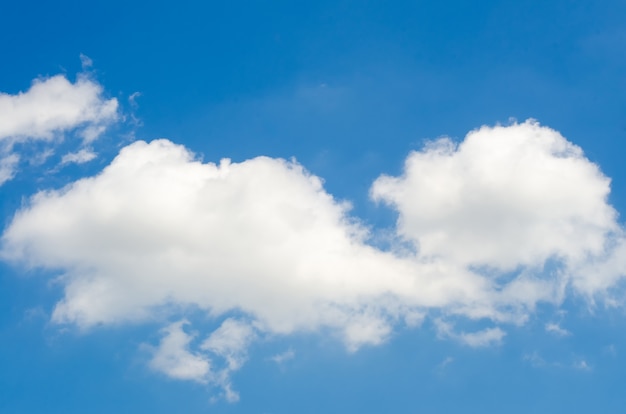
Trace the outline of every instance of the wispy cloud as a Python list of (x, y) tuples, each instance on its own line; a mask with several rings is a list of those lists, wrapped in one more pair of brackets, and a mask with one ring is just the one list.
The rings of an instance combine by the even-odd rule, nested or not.
[(83, 148), (78, 151), (65, 154), (62, 158), (61, 163), (63, 165), (72, 163), (81, 164), (88, 162), (96, 158), (97, 154), (90, 149)]
[(436, 366), (435, 371), (438, 374), (444, 374), (447, 368), (454, 362), (454, 358), (449, 356), (448, 356)]
[(562, 328), (558, 323), (547, 323), (546, 322), (545, 327), (546, 332), (552, 333), (552, 334), (563, 337), (571, 335), (571, 332), (566, 329)]
[(474, 332), (456, 332), (453, 325), (440, 319), (434, 321), (438, 336), (443, 339), (451, 339), (460, 342), (465, 345), (477, 348), (498, 345), (501, 343), (506, 334), (503, 330), (497, 327), (493, 328), (488, 328)]
[(277, 364), (281, 365), (282, 364), (287, 361), (291, 360), (295, 358), (296, 354), (294, 350), (290, 348), (290, 349), (287, 350), (281, 353), (271, 356), (269, 359)]
[(13, 178), (15, 174), (17, 165), (19, 161), (19, 155), (12, 153), (6, 154), (0, 158), (0, 185), (9, 180)]
[(570, 369), (582, 371), (592, 371), (593, 367), (586, 359), (576, 356), (568, 362), (561, 360), (547, 360), (540, 355), (537, 351), (531, 352), (533, 353), (523, 355), (523, 359), (536, 368), (547, 368)]
[[(230, 377), (233, 372), (239, 370), (246, 359), (247, 347), (255, 335), (254, 329), (249, 325), (235, 319), (227, 319), (200, 344), (193, 350), (192, 341), (197, 337), (197, 333), (186, 333), (184, 327), (190, 324), (186, 319), (173, 323), (162, 329), (163, 335), (157, 347), (143, 345), (153, 353), (149, 364), (152, 369), (174, 379), (194, 381), (216, 387), (220, 389), (220, 395), (230, 402), (239, 401), (239, 394), (233, 389)], [(219, 361), (223, 361), (220, 367)]]

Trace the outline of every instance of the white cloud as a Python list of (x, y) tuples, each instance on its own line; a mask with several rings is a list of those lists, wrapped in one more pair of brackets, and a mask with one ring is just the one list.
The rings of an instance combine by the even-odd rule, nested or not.
[(72, 83), (61, 74), (48, 78), (35, 80), (29, 90), (15, 95), (0, 93), (0, 141), (7, 140), (14, 142), (31, 139), (50, 140), (57, 134), (82, 126), (88, 127), (104, 125), (113, 121), (117, 118), (118, 103), (116, 98), (107, 99), (103, 98), (103, 89), (99, 84), (84, 76), (79, 76), (76, 82)]
[[(230, 402), (238, 401), (239, 397), (238, 393), (233, 390), (230, 378), (233, 372), (241, 367), (246, 358), (247, 347), (255, 335), (254, 329), (249, 325), (243, 322), (230, 318), (223, 322), (221, 326), (210, 334), (200, 345), (196, 351), (192, 351), (192, 341), (198, 334), (189, 334), (184, 331), (184, 327), (190, 323), (186, 319), (173, 323), (162, 329), (163, 335), (157, 348), (148, 346), (152, 353), (152, 357), (149, 364), (152, 369), (174, 379), (193, 381), (218, 387), (222, 390), (223, 397)], [(225, 360), (222, 368), (217, 367), (215, 363), (215, 357)], [(213, 354), (213, 358), (209, 357), (209, 353)]]
[(461, 301), (466, 308), (485, 295), (482, 279), (468, 272), (441, 264), (423, 264), (381, 252), (363, 243), (365, 229), (347, 217), (347, 205), (336, 201), (322, 189), (321, 181), (293, 163), (262, 157), (234, 165), (225, 160), (219, 165), (198, 163), (187, 150), (162, 139), (149, 144), (138, 142), (126, 147), (100, 175), (74, 183), (59, 191), (39, 192), (28, 207), (17, 214), (3, 236), (3, 257), (37, 266), (64, 270), (65, 298), (58, 303), (52, 317), (57, 322), (75, 323), (85, 327), (103, 323), (114, 323), (149, 318), (154, 308), (171, 305), (197, 306), (216, 315), (239, 309), (254, 318), (260, 330), (280, 334), (316, 330), (323, 326), (338, 330), (351, 349), (367, 343), (378, 344), (386, 337), (394, 320), (403, 316), (413, 317), (415, 308), (450, 305)]
[(230, 377), (233, 372), (239, 370), (247, 358), (247, 349), (249, 345), (256, 337), (256, 333), (253, 327), (246, 323), (232, 318), (227, 318), (219, 328), (212, 332), (208, 338), (201, 344), (200, 349), (213, 353), (216, 356), (222, 358), (225, 362), (224, 366), (221, 370), (217, 370), (213, 376), (215, 384), (219, 386), (223, 391), (223, 395), (226, 400), (230, 402), (234, 402), (239, 400), (239, 394), (233, 390)]
[(14, 177), (18, 162), (19, 162), (19, 156), (16, 154), (7, 154), (0, 157), (0, 186), (5, 182), (10, 180)]
[(619, 229), (616, 222), (616, 212), (607, 202), (610, 180), (602, 174), (598, 167), (585, 158), (581, 149), (569, 142), (557, 132), (532, 121), (508, 126), (484, 127), (471, 132), (458, 146), (446, 137), (433, 142), (422, 151), (411, 153), (406, 161), (404, 174), (400, 177), (381, 176), (372, 186), (372, 197), (394, 206), (399, 211), (398, 230), (401, 235), (417, 244), (421, 256), (439, 258), (464, 265), (482, 266), (501, 271), (515, 270), (518, 266), (543, 267), (548, 259), (556, 257), (573, 264), (588, 256), (603, 254), (607, 236)]
[(61, 163), (63, 165), (72, 163), (81, 164), (88, 162), (96, 158), (97, 154), (90, 149), (83, 148), (78, 151), (65, 154), (62, 158)]
[(287, 350), (281, 353), (274, 355), (271, 357), (269, 359), (279, 365), (280, 365), (287, 361), (291, 360), (295, 358), (296, 354), (294, 350), (290, 348), (290, 349)]
[(462, 342), (472, 347), (485, 347), (495, 345), (499, 345), (506, 334), (502, 329), (497, 327), (495, 328), (489, 328), (476, 332), (467, 333), (463, 333), (459, 334), (457, 338)]
[(84, 71), (85, 70), (90, 68), (93, 66), (93, 62), (92, 59), (84, 54), (81, 53), (79, 56), (81, 61), (81, 65)]
[(255, 330), (248, 324), (229, 317), (223, 322), (221, 326), (210, 335), (201, 345), (201, 349), (207, 350), (225, 359), (229, 369), (234, 370), (238, 369), (243, 363), (246, 357), (246, 352), (249, 344), (256, 336)]
[(571, 331), (570, 333), (567, 329), (562, 328), (558, 323), (546, 323), (545, 325), (545, 329), (547, 332), (555, 334), (555, 335), (563, 337), (563, 336), (567, 336), (571, 335)]
[[(189, 150), (165, 140), (134, 143), (126, 147), (98, 176), (79, 180), (60, 190), (39, 192), (16, 215), (2, 236), (2, 258), (30, 266), (59, 270), (66, 294), (53, 311), (53, 321), (82, 327), (140, 321), (190, 309), (202, 309), (216, 319), (234, 311), (245, 315), (246, 323), (229, 319), (194, 353), (172, 353), (200, 363), (208, 353), (226, 361), (223, 370), (214, 370), (212, 382), (223, 387), (226, 399), (238, 398), (230, 385), (230, 374), (245, 361), (245, 347), (258, 335), (285, 335), (297, 332), (333, 332), (351, 350), (384, 342), (401, 323), (416, 327), (432, 308), (444, 315), (438, 322), (439, 335), (476, 347), (499, 344), (506, 334), (498, 325), (503, 322), (523, 323), (539, 302), (560, 303), (568, 292), (597, 295), (611, 289), (626, 274), (625, 243), (615, 210), (607, 202), (609, 179), (574, 146), (554, 131), (531, 121), (508, 126), (484, 127), (470, 133), (459, 146), (444, 138), (409, 156), (402, 177), (380, 176), (372, 186), (371, 195), (399, 210), (398, 234), (416, 246), (416, 251), (382, 251), (367, 244), (369, 230), (349, 215), (349, 204), (336, 200), (324, 190), (321, 181), (295, 162), (261, 157), (234, 164), (224, 159), (219, 165), (199, 162)], [(489, 318), (496, 326), (477, 332), (454, 332), (446, 317)], [(170, 331), (186, 349), (181, 326)]]
[(194, 336), (186, 333), (183, 328), (188, 322), (183, 320), (172, 324), (163, 329), (162, 328), (163, 336), (157, 348), (153, 350), (153, 356), (149, 364), (151, 368), (168, 376), (176, 379), (197, 381), (203, 383), (207, 381), (207, 377), (210, 372), (210, 361), (202, 355), (193, 353), (189, 350), (189, 345)]
[(348, 348), (352, 352), (357, 351), (360, 347), (367, 344), (372, 345), (378, 345), (384, 342), (391, 332), (391, 327), (387, 321), (380, 317), (365, 314), (355, 318), (348, 323), (345, 329), (344, 338)]
[[(13, 95), (0, 92), (0, 185), (14, 176), (18, 168), (19, 153), (16, 144), (26, 145), (33, 141), (54, 141), (62, 137), (65, 132), (76, 131), (83, 139), (83, 143), (90, 143), (105, 131), (108, 125), (117, 120), (118, 103), (116, 98), (106, 99), (103, 95), (103, 90), (100, 85), (81, 73), (75, 82), (71, 82), (62, 75), (34, 80), (29, 90)], [(51, 153), (49, 148), (42, 154), (35, 156), (33, 163)], [(81, 55), (83, 62), (85, 57)]]
[(435, 321), (435, 326), (439, 337), (443, 339), (451, 339), (462, 343), (465, 345), (476, 348), (492, 346), (501, 344), (502, 340), (506, 335), (504, 331), (498, 327), (492, 328), (488, 328), (474, 332), (456, 332), (452, 324), (443, 320), (439, 319)]

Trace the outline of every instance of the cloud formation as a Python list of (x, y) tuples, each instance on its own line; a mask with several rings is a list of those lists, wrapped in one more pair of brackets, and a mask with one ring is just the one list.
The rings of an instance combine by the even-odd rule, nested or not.
[(12, 95), (0, 92), (0, 140), (21, 141), (31, 139), (49, 140), (54, 138), (55, 134), (70, 130), (80, 126), (90, 127), (102, 125), (112, 121), (117, 117), (118, 102), (116, 98), (107, 99), (103, 98), (103, 88), (97, 83), (85, 76), (80, 75), (73, 84), (64, 75), (57, 75), (53, 77), (35, 80), (28, 91)]
[(103, 95), (103, 87), (84, 74), (80, 74), (75, 82), (70, 82), (65, 76), (61, 75), (35, 80), (27, 91), (13, 95), (0, 92), (0, 184), (14, 176), (19, 160), (19, 154), (15, 152), (16, 145), (37, 141), (52, 141), (71, 131), (76, 131), (86, 145), (91, 142), (105, 131), (106, 127), (118, 118), (118, 101), (114, 98), (107, 99)]
[[(625, 274), (624, 236), (615, 211), (608, 203), (609, 179), (576, 147), (555, 131), (530, 121), (507, 126), (483, 127), (470, 133), (459, 145), (443, 138), (408, 156), (404, 173), (398, 177), (381, 176), (371, 187), (371, 196), (398, 210), (397, 236), (414, 245), (414, 251), (383, 251), (368, 244), (369, 229), (349, 214), (349, 205), (328, 195), (320, 180), (294, 161), (259, 157), (236, 164), (224, 159), (218, 164), (199, 162), (189, 150), (166, 140), (130, 144), (97, 176), (81, 179), (59, 190), (39, 192), (17, 213), (2, 236), (2, 256), (5, 260), (58, 271), (66, 294), (53, 310), (53, 321), (88, 328), (100, 324), (116, 324), (155, 319), (199, 309), (216, 318), (242, 313), (246, 322), (230, 318), (192, 350), (181, 321), (169, 326), (150, 366), (175, 378), (212, 382), (223, 388), (226, 399), (237, 400), (230, 384), (230, 374), (241, 367), (248, 344), (259, 336), (287, 335), (297, 332), (334, 332), (350, 351), (384, 342), (399, 325), (414, 326), (434, 311), (439, 335), (474, 347), (498, 344), (505, 338), (502, 322), (522, 323), (540, 301), (558, 305), (568, 293), (598, 297), (606, 294)], [(475, 332), (454, 332), (451, 318), (485, 319), (494, 326)], [(224, 361), (224, 368), (217, 372), (210, 367), (216, 357)]]
[(513, 270), (520, 266), (541, 267), (551, 258), (557, 258), (571, 264), (603, 252), (608, 235), (617, 231), (616, 212), (607, 202), (610, 180), (602, 174), (598, 167), (585, 158), (581, 149), (569, 142), (557, 132), (531, 121), (510, 126), (483, 127), (472, 132), (458, 145), (446, 138), (432, 142), (422, 151), (413, 152), (406, 160), (404, 174), (400, 177), (380, 177), (372, 186), (372, 197), (395, 207), (399, 211), (398, 232), (418, 245), (421, 257), (440, 258), (467, 266), (484, 266), (503, 272)]
[(90, 149), (83, 148), (76, 152), (67, 153), (63, 156), (61, 160), (61, 165), (70, 164), (72, 163), (81, 164), (88, 162), (96, 158), (97, 154)]
[(210, 365), (208, 359), (201, 355), (196, 353), (192, 353), (189, 349), (189, 345), (193, 338), (193, 335), (187, 334), (182, 328), (189, 323), (184, 320), (169, 325), (161, 330), (163, 335), (157, 348), (153, 350), (152, 358), (149, 365), (153, 369), (175, 379), (188, 380), (194, 380), (200, 382), (205, 382), (206, 378), (210, 371)]
[[(162, 329), (162, 337), (157, 347), (147, 347), (153, 352), (149, 365), (152, 369), (174, 379), (193, 381), (219, 388), (223, 397), (230, 402), (239, 401), (239, 395), (233, 388), (231, 382), (231, 374), (240, 369), (247, 357), (247, 347), (256, 335), (254, 328), (242, 321), (232, 318), (228, 318), (200, 344), (197, 351), (191, 350), (191, 343), (198, 334), (185, 332), (184, 327), (190, 324), (186, 319), (173, 323)], [(217, 364), (218, 360), (223, 362), (221, 367)]]

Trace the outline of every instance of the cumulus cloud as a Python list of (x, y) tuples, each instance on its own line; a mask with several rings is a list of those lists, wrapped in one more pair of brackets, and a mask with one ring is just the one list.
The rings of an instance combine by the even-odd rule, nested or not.
[[(414, 247), (414, 251), (383, 251), (368, 244), (369, 229), (350, 215), (350, 206), (326, 193), (320, 180), (294, 161), (259, 157), (236, 164), (224, 159), (218, 164), (199, 162), (189, 150), (164, 139), (127, 145), (99, 175), (79, 180), (61, 189), (39, 192), (16, 214), (2, 236), (2, 258), (29, 266), (56, 269), (66, 292), (53, 311), (53, 321), (87, 328), (100, 324), (137, 322), (191, 309), (204, 311), (216, 319), (236, 312), (246, 316), (246, 323), (229, 319), (192, 353), (181, 325), (170, 326), (165, 338), (177, 338), (165, 362), (193, 366), (202, 379), (212, 370), (201, 363), (207, 355), (224, 360), (220, 383), (227, 399), (237, 399), (230, 385), (230, 373), (242, 366), (247, 345), (259, 336), (287, 335), (296, 332), (333, 332), (351, 351), (385, 342), (399, 325), (415, 327), (434, 309), (438, 315), (437, 334), (475, 347), (499, 344), (505, 336), (502, 322), (522, 323), (540, 301), (558, 305), (569, 292), (594, 296), (613, 288), (625, 274), (625, 243), (615, 210), (607, 202), (610, 181), (578, 148), (555, 131), (530, 121), (520, 124), (481, 128), (470, 133), (459, 145), (443, 138), (408, 156), (404, 173), (400, 177), (380, 176), (371, 187), (371, 196), (398, 211), (397, 235)], [(450, 318), (490, 319), (494, 326), (478, 332), (455, 332)]]
[(510, 126), (483, 127), (472, 132), (458, 145), (445, 137), (431, 143), (423, 150), (411, 153), (406, 161), (404, 174), (400, 177), (381, 176), (372, 187), (372, 197), (391, 205), (399, 211), (398, 232), (416, 243), (423, 257), (439, 257), (462, 265), (484, 266), (502, 271), (509, 271), (521, 266), (542, 267), (549, 258), (559, 258), (570, 264), (604, 252), (607, 236), (618, 229), (615, 210), (607, 203), (610, 181), (597, 166), (584, 157), (582, 150), (553, 130), (531, 121)]
[(29, 206), (17, 214), (3, 236), (3, 257), (31, 265), (62, 270), (66, 297), (58, 303), (52, 317), (57, 322), (74, 323), (84, 327), (150, 318), (155, 309), (173, 305), (196, 306), (217, 316), (238, 309), (253, 316), (262, 331), (280, 334), (315, 330), (324, 326), (337, 329), (349, 347), (380, 343), (389, 333), (392, 320), (404, 317), (414, 319), (414, 307), (476, 302), (485, 294), (480, 277), (442, 263), (420, 263), (383, 252), (365, 244), (366, 229), (347, 216), (348, 205), (335, 200), (322, 189), (321, 180), (311, 175), (296, 163), (262, 157), (235, 164), (224, 159), (219, 165), (199, 163), (188, 150), (163, 139), (151, 143), (137, 142), (127, 147), (100, 175), (78, 181), (58, 191), (42, 192), (33, 197)]
[[(35, 80), (27, 91), (13, 95), (0, 92), (0, 155), (4, 160), (13, 159), (16, 144), (23, 144), (35, 141), (52, 141), (71, 131), (77, 131), (85, 143), (93, 142), (118, 116), (118, 102), (116, 98), (105, 99), (102, 86), (82, 73), (75, 82), (70, 82), (63, 74)], [(2, 169), (5, 180), (12, 178), (17, 167), (17, 161), (10, 164), (3, 162)]]

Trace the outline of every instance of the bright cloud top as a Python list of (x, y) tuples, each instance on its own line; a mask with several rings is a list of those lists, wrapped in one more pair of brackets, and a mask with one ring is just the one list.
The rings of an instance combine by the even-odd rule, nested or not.
[(21, 141), (29, 139), (37, 139), (50, 140), (58, 133), (73, 129), (79, 126), (85, 126), (84, 134), (87, 139), (91, 140), (95, 138), (94, 132), (101, 126), (114, 120), (117, 115), (118, 102), (116, 98), (107, 99), (103, 98), (103, 87), (85, 76), (79, 76), (76, 82), (72, 83), (62, 75), (57, 75), (52, 77), (34, 81), (29, 90), (15, 95), (0, 93), (0, 140), (6, 140)]
[(602, 174), (598, 167), (585, 158), (581, 149), (569, 142), (557, 132), (532, 122), (511, 126), (484, 127), (472, 132), (458, 145), (445, 138), (429, 144), (425, 150), (411, 153), (406, 161), (405, 172), (402, 177), (381, 177), (372, 186), (373, 199), (386, 201), (399, 211), (398, 231), (403, 236), (416, 242), (423, 257), (438, 257), (465, 265), (486, 266), (505, 271), (521, 266), (542, 267), (548, 258), (554, 257), (575, 263), (588, 255), (598, 255), (604, 251), (607, 236), (617, 231), (616, 212), (607, 202), (610, 180)]
[[(18, 212), (3, 235), (2, 256), (8, 260), (59, 271), (66, 294), (53, 311), (53, 321), (86, 327), (139, 321), (201, 308), (216, 318), (233, 312), (244, 315), (245, 320), (229, 319), (194, 350), (190, 349), (192, 337), (183, 331), (184, 321), (167, 326), (160, 346), (155, 349), (151, 367), (175, 378), (218, 384), (228, 399), (237, 399), (228, 376), (244, 362), (246, 346), (259, 335), (282, 335), (331, 329), (343, 340), (349, 350), (385, 341), (397, 325), (415, 326), (432, 310), (437, 312), (436, 326), (440, 335), (476, 347), (501, 343), (506, 333), (499, 325), (476, 332), (455, 332), (451, 315), (502, 322), (522, 322), (539, 301), (559, 304), (568, 291), (594, 295), (606, 292), (624, 276), (626, 265), (619, 254), (625, 245), (615, 210), (607, 203), (609, 180), (574, 146), (554, 131), (531, 121), (508, 126), (484, 127), (470, 133), (458, 146), (445, 138), (409, 155), (402, 177), (381, 176), (372, 186), (371, 195), (399, 210), (398, 235), (416, 246), (415, 253), (382, 251), (367, 244), (368, 230), (349, 215), (349, 206), (332, 198), (323, 188), (321, 180), (293, 161), (260, 157), (242, 162), (201, 163), (185, 148), (165, 140), (134, 143), (126, 147), (98, 176), (78, 180), (59, 191), (39, 192)], [(226, 361), (219, 375), (211, 366), (216, 355)]]
[(0, 92), (0, 184), (14, 176), (20, 155), (13, 152), (15, 145), (35, 140), (44, 141), (51, 141), (67, 132), (77, 130), (85, 145), (90, 143), (103, 133), (108, 125), (118, 118), (118, 102), (116, 98), (105, 99), (102, 86), (82, 73), (73, 84), (65, 76), (61, 75), (35, 80), (28, 91), (13, 95)]

